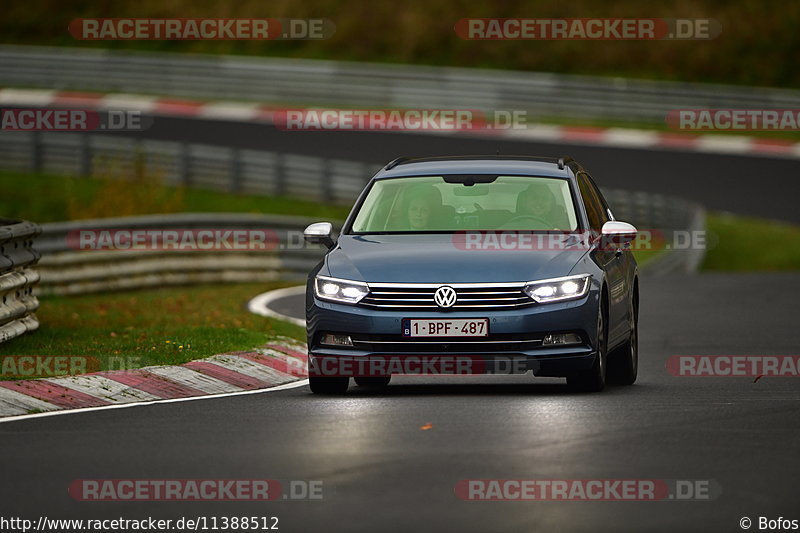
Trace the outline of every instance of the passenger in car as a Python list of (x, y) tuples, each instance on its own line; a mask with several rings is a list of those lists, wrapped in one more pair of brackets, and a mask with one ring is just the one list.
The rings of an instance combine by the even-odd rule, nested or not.
[(448, 229), (453, 222), (454, 208), (443, 205), (441, 192), (435, 187), (428, 185), (423, 185), (410, 190), (407, 195), (406, 206), (406, 213), (408, 221), (408, 228), (414, 231), (418, 231), (442, 229)]

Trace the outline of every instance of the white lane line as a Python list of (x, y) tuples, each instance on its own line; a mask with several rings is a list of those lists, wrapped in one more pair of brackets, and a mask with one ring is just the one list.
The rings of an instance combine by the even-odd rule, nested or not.
[(206, 360), (223, 368), (237, 372), (270, 384), (280, 384), (295, 380), (296, 378), (292, 376), (265, 365), (259, 364), (243, 357), (232, 355), (218, 355)]
[(695, 149), (698, 151), (721, 153), (729, 153), (747, 155), (752, 155), (751, 150), (751, 146), (752, 138), (741, 136), (712, 135), (708, 134), (699, 136)]
[(118, 93), (116, 94), (109, 94), (104, 97), (98, 102), (100, 107), (108, 109), (116, 109), (137, 110), (146, 114), (156, 107), (158, 100), (156, 97), (151, 97), (133, 94)]
[(56, 91), (52, 90), (20, 89), (2, 89), (0, 92), (0, 103), (5, 104), (40, 106), (48, 106), (53, 102)]
[(220, 380), (181, 366), (162, 366), (158, 367), (146, 367), (141, 369), (156, 374), (209, 394), (213, 394), (242, 391), (243, 389), (234, 385), (224, 382)]
[(203, 106), (198, 116), (211, 119), (221, 119), (239, 121), (251, 121), (256, 119), (260, 113), (258, 104), (247, 104), (235, 102), (229, 102), (221, 101), (209, 103)]
[(27, 395), (4, 387), (0, 387), (0, 415), (5, 415), (9, 413), (16, 415), (21, 414), (27, 415), (31, 410), (50, 411), (55, 411), (63, 408)]
[(302, 327), (306, 325), (305, 320), (282, 314), (270, 309), (269, 305), (274, 301), (278, 299), (299, 294), (304, 294), (306, 287), (303, 285), (299, 286), (291, 287), (265, 292), (256, 296), (248, 302), (248, 310), (252, 313), (267, 317), (280, 319)]
[(503, 130), (501, 135), (505, 137), (518, 138), (531, 140), (548, 141), (557, 141), (562, 140), (563, 134), (563, 129), (559, 126), (555, 126), (539, 124), (531, 124), (522, 129), (513, 129)]
[(118, 409), (151, 406), (159, 404), (174, 403), (240, 396), (245, 395), (275, 392), (302, 387), (308, 385), (308, 379), (302, 380), (270, 388), (230, 393), (216, 394), (183, 398), (176, 398), (159, 400), (148, 402), (136, 402), (132, 403), (116, 404), (105, 406), (53, 411), (26, 415), (22, 415), (0, 418), (0, 424), (50, 416), (65, 415), (98, 411)]
[(162, 399), (160, 397), (152, 395), (144, 391), (136, 389), (116, 381), (107, 378), (103, 376), (93, 375), (82, 375), (78, 376), (74, 376), (55, 378), (50, 378), (43, 380), (78, 391), (103, 400), (115, 403), (125, 403), (141, 401), (150, 401)]
[(605, 133), (605, 138), (604, 142), (617, 146), (632, 147), (652, 147), (658, 145), (660, 137), (658, 132), (652, 131), (639, 130), (620, 128), (609, 128)]

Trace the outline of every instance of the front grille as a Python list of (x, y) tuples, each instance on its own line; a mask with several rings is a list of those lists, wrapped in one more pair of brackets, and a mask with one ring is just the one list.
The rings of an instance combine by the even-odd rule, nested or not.
[(525, 336), (514, 334), (497, 334), (484, 338), (415, 338), (411, 339), (397, 335), (375, 335), (360, 334), (351, 336), (354, 348), (379, 353), (408, 353), (431, 352), (454, 354), (514, 352), (519, 352), (542, 347), (542, 337), (537, 335)]
[[(534, 305), (533, 301), (523, 292), (524, 283), (474, 284), (395, 284), (369, 283), (370, 291), (368, 295), (361, 300), (360, 304), (366, 307), (377, 309), (418, 310), (475, 310), (512, 309)], [(455, 289), (457, 297), (456, 303), (450, 307), (442, 308), (434, 302), (434, 294), (441, 286), (448, 286)]]

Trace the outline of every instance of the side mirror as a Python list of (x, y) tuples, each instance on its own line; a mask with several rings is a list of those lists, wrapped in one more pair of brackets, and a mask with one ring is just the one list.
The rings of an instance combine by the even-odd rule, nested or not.
[(329, 249), (333, 247), (334, 243), (332, 236), (332, 224), (328, 222), (320, 222), (309, 225), (304, 231), (304, 237), (305, 241), (311, 244), (323, 244)]
[(628, 223), (620, 221), (608, 221), (603, 226), (601, 231), (604, 243), (612, 243), (621, 246), (627, 245), (637, 237), (637, 231), (636, 227)]

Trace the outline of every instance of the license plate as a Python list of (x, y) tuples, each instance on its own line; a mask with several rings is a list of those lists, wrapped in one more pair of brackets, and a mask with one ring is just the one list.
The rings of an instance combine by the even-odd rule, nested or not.
[(488, 319), (404, 319), (402, 322), (402, 331), (404, 337), (484, 337), (488, 336)]

